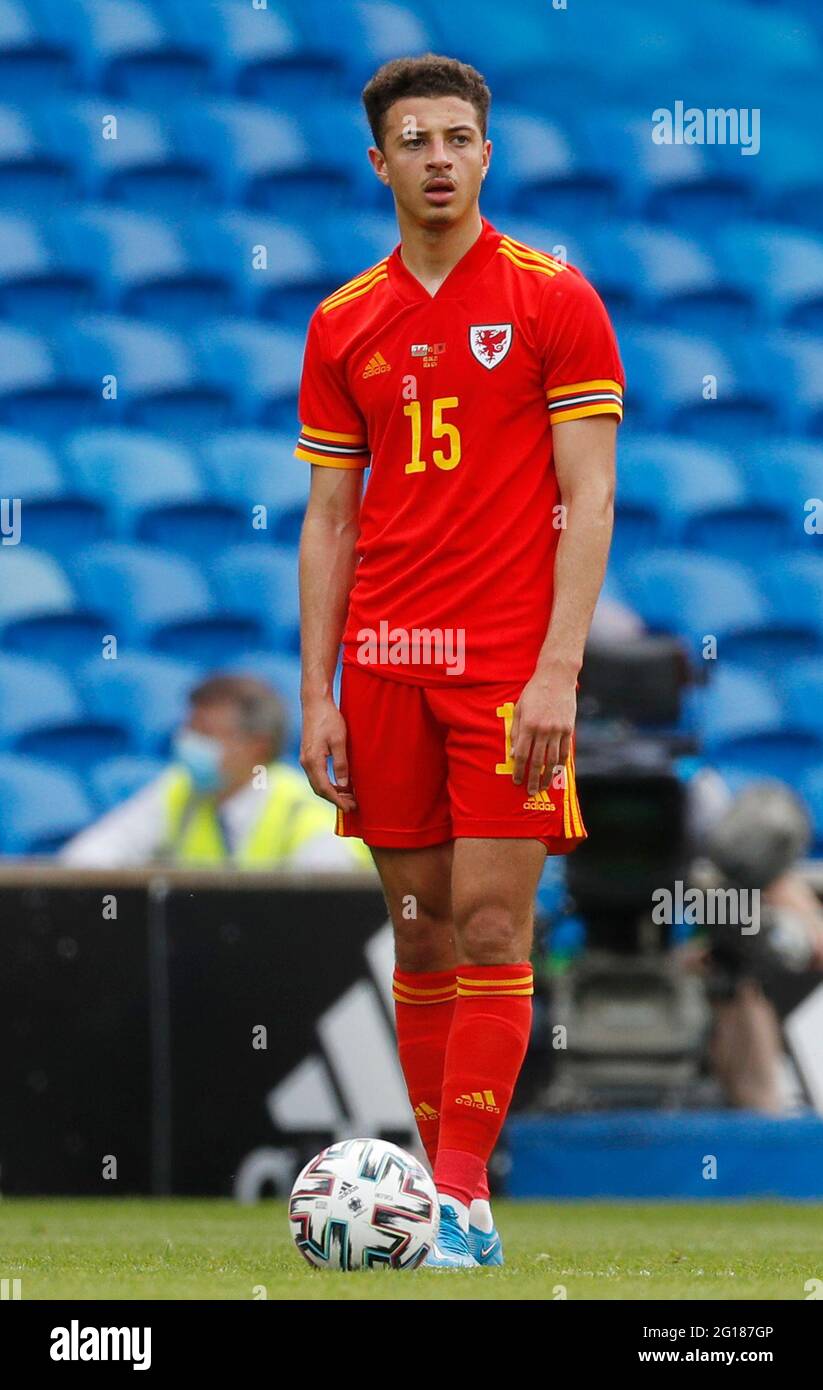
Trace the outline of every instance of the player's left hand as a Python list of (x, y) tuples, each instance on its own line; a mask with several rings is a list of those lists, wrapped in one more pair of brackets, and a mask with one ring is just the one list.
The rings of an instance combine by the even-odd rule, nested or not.
[(577, 673), (559, 670), (537, 671), (525, 686), (515, 707), (511, 733), (512, 754), (514, 762), (513, 781), (520, 786), (528, 767), (528, 791), (530, 795), (549, 786), (557, 768), (564, 768), (570, 751), (577, 710)]

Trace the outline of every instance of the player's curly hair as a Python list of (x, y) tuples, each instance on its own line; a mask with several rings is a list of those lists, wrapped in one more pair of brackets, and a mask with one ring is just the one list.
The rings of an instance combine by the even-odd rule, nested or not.
[(407, 97), (457, 96), (472, 104), (477, 114), (483, 139), (486, 135), (491, 94), (482, 74), (470, 65), (449, 57), (428, 53), (418, 57), (395, 59), (382, 65), (363, 89), (362, 98), (376, 146), (381, 149), (386, 111), (397, 101)]

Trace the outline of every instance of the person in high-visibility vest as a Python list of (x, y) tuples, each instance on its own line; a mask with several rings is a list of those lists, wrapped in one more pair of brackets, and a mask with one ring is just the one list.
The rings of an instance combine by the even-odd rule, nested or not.
[(277, 868), (336, 870), (374, 869), (371, 855), (362, 841), (344, 840), (335, 834), (335, 809), (313, 793), (301, 772), (280, 759), (286, 730), (283, 705), (274, 688), (258, 678), (217, 673), (191, 691), (189, 717), (173, 741), (173, 761), (165, 772), (69, 841), (59, 854), (63, 862), (79, 866), (131, 866), (156, 862), (179, 866), (231, 866), (247, 869)]

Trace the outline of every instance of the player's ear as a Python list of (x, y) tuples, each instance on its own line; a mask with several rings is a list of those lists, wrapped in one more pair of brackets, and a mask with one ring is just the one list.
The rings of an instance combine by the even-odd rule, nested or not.
[(490, 164), (493, 146), (491, 141), (487, 139), (484, 142), (483, 153), (482, 176), (484, 179), (488, 172)]
[(371, 164), (378, 178), (385, 186), (389, 186), (389, 178), (387, 173), (385, 157), (378, 147), (369, 147), (367, 153)]

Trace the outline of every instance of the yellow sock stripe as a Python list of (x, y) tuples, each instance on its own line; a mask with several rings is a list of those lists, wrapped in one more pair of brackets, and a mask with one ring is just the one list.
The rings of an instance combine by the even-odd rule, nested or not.
[(523, 988), (490, 990), (486, 991), (478, 990), (472, 990), (458, 987), (457, 993), (458, 997), (466, 997), (483, 998), (509, 996), (528, 996), (534, 994), (533, 985)]
[(419, 995), (428, 995), (437, 994), (454, 989), (454, 981), (449, 981), (440, 986), (434, 987), (423, 987), (407, 985), (403, 980), (395, 976), (393, 980), (394, 986), (405, 990), (408, 992)]
[(336, 297), (333, 302), (327, 302), (322, 305), (323, 313), (327, 313), (331, 310), (367, 293), (374, 288), (376, 284), (388, 278), (388, 274), (385, 270), (380, 274), (374, 276), (370, 282), (362, 286), (343, 295)]
[(417, 998), (413, 996), (408, 996), (394, 988), (393, 993), (393, 998), (398, 1002), (402, 1002), (411, 1005), (416, 1005), (423, 1006), (450, 1002), (456, 997), (457, 991), (453, 991), (449, 994), (434, 998)]
[(501, 244), (498, 248), (498, 254), (502, 254), (519, 268), (526, 269), (542, 273), (552, 278), (558, 273), (556, 270), (538, 263), (530, 263), (521, 259), (512, 251), (508, 247)]
[(528, 246), (505, 234), (500, 243), (524, 258), (532, 257), (557, 271), (566, 269), (565, 264), (548, 254)]
[(340, 297), (349, 293), (353, 290), (362, 287), (386, 268), (387, 258), (384, 259), (344, 284), (324, 299), (321, 303), (327, 305), (332, 303)]
[(456, 976), (458, 985), (469, 985), (481, 988), (489, 988), (502, 985), (522, 985), (533, 981), (533, 971), (526, 975), (507, 979), (503, 978), (487, 979), (477, 979), (473, 977)]

